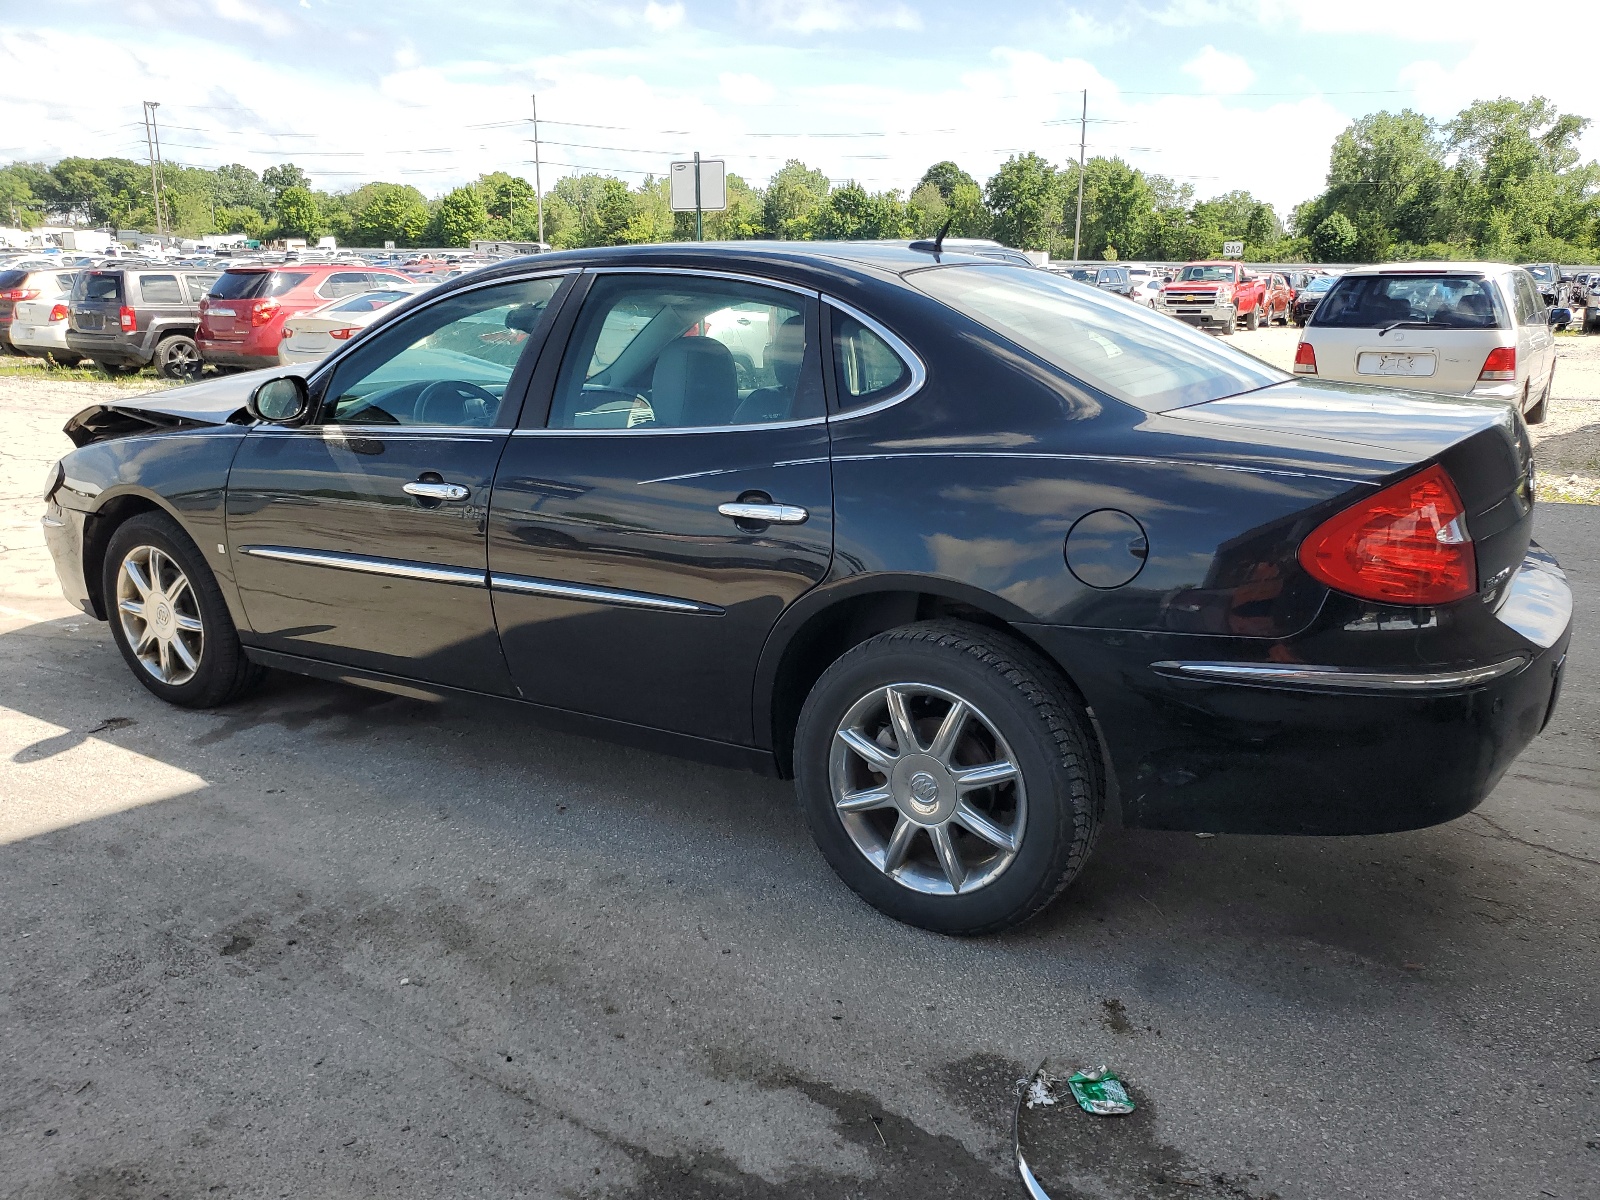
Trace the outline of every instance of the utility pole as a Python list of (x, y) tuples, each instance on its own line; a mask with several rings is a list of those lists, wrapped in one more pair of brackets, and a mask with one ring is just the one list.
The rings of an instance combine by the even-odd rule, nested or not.
[(533, 110), (533, 126), (536, 170), (535, 187), (538, 210), (538, 232), (537, 239), (542, 246), (545, 240), (544, 227), (544, 213), (542, 200), (541, 159), (538, 116), (537, 118), (537, 97), (535, 93), (531, 95)]
[(703, 241), (703, 227), (701, 201), (701, 179), (700, 152), (694, 151), (694, 181), (695, 185), (696, 241)]
[(156, 110), (159, 106), (159, 102), (143, 101), (145, 127), (152, 182), (152, 196), (158, 236), (164, 232), (161, 191), (159, 137), (156, 121)]
[(1081, 232), (1083, 208), (1086, 131), (1087, 89), (1083, 89), (1082, 115), (1080, 121), (1080, 146), (1077, 206), (1075, 226), (1073, 260), (1078, 262), (1080, 255)]

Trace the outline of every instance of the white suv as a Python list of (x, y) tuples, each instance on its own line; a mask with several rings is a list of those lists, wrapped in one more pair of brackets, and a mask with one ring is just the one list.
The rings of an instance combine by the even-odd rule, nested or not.
[(1423, 262), (1360, 267), (1346, 272), (1319, 303), (1302, 333), (1295, 360), (1295, 373), (1346, 382), (1376, 384), (1503, 399), (1519, 408), (1530, 425), (1546, 419), (1555, 363), (1555, 338), (1549, 327), (1549, 311), (1532, 276), (1523, 268), (1495, 263)]

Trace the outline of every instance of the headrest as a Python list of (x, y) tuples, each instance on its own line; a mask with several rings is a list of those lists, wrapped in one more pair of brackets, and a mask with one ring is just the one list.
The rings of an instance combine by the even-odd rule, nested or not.
[(737, 376), (731, 353), (722, 343), (704, 336), (688, 336), (671, 341), (658, 356), (653, 375), (651, 402), (657, 425), (683, 427), (728, 424), (738, 403)]

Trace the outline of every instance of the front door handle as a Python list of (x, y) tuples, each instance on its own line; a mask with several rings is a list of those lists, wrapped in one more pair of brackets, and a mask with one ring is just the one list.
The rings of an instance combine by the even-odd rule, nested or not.
[(808, 521), (809, 511), (802, 506), (768, 503), (729, 502), (719, 505), (718, 511), (721, 515), (740, 521), (768, 524), (801, 524)]
[(427, 481), (416, 481), (403, 484), (403, 491), (412, 496), (427, 500), (460, 502), (469, 498), (470, 490), (464, 486), (450, 483)]

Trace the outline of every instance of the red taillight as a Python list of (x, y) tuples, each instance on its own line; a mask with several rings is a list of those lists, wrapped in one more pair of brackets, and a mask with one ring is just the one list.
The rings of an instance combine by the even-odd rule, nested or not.
[(119, 310), (119, 321), (120, 329), (124, 332), (135, 332), (137, 325), (136, 315), (132, 307), (122, 306)]
[(1313, 346), (1309, 342), (1301, 341), (1297, 347), (1294, 364), (1294, 372), (1301, 374), (1317, 374), (1317, 367), (1316, 358)]
[(1516, 347), (1498, 347), (1490, 352), (1484, 363), (1479, 376), (1480, 380), (1490, 380), (1507, 381), (1514, 380), (1516, 376)]
[(1361, 501), (1324, 522), (1300, 545), (1299, 562), (1312, 576), (1333, 589), (1370, 601), (1409, 606), (1444, 604), (1472, 595), (1477, 589), (1475, 551), (1464, 525), (1465, 509), (1448, 474), (1436, 464)]
[(280, 308), (279, 302), (273, 298), (255, 301), (251, 308), (251, 325), (257, 327), (269, 324), (276, 316)]
[(49, 323), (54, 323), (66, 320), (69, 314), (68, 307), (64, 304), (57, 304), (52, 307), (48, 319)]
[(16, 302), (27, 301), (35, 299), (40, 295), (40, 289), (28, 289), (16, 288), (0, 291), (0, 300), (4, 300)]
[(345, 328), (334, 329), (329, 331), (329, 336), (335, 340), (347, 340), (356, 334), (361, 331), (359, 327), (347, 327)]

